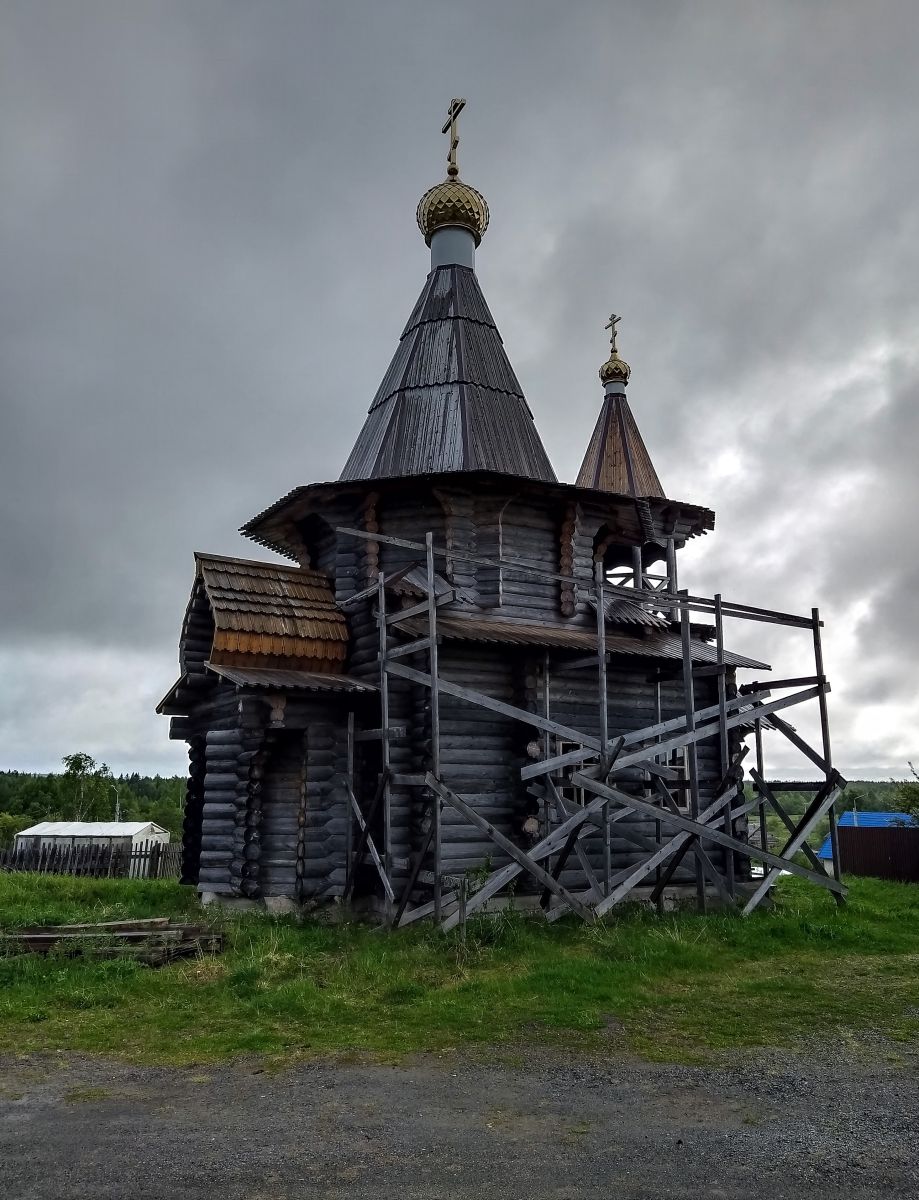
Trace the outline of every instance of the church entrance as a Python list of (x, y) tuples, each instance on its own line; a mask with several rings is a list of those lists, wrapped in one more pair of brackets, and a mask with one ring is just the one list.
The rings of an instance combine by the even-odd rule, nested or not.
[(263, 782), (260, 864), (261, 894), (267, 896), (284, 896), (300, 899), (305, 852), (306, 806), (306, 734), (301, 731), (280, 733), (268, 755)]

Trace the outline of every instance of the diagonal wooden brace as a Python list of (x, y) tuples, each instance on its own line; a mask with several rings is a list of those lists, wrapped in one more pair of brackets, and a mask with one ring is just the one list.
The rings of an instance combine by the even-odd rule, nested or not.
[[(792, 819), (767, 783), (755, 768), (751, 768), (750, 774), (761, 795), (765, 797), (781, 820), (790, 834), (795, 835), (796, 827)], [(816, 870), (827, 873), (824, 865), (810, 846), (805, 842), (800, 848)]]
[[(599, 799), (613, 800), (634, 809), (681, 831), (698, 836), (705, 841), (712, 842), (769, 864), (780, 871), (784, 870), (796, 874), (832, 891), (845, 891), (841, 884), (822, 873), (818, 873), (803, 867), (787, 858), (756, 847), (748, 843), (727, 835), (707, 822), (713, 814), (723, 808), (723, 797), (714, 804), (707, 807), (697, 820), (663, 810), (637, 797), (630, 796), (616, 789), (608, 787), (580, 773), (572, 775), (572, 783), (583, 788)], [(819, 815), (828, 810), (841, 789), (833, 789), (836, 793), (832, 801), (826, 801)]]
[(375, 845), (367, 823), (364, 818), (356, 799), (349, 785), (348, 792), (352, 809), (361, 830), (362, 838), (370, 854), (382, 882), (387, 898), (391, 901), (395, 901), (395, 895), (392, 886)]
[[(789, 860), (797, 853), (814, 827), (836, 802), (843, 789), (838, 782), (839, 777), (833, 772), (821, 792), (817, 794), (796, 828), (795, 832), (786, 844), (777, 864), (766, 875), (743, 909), (744, 915), (749, 915), (759, 904), (774, 884), (783, 870), (793, 871), (799, 874), (805, 873), (803, 869)], [(806, 876), (826, 887), (834, 885), (831, 889), (845, 897), (846, 889), (833, 878), (824, 874), (822, 880), (813, 872), (806, 872)], [(766, 861), (761, 850), (754, 855)]]
[(547, 872), (529, 855), (514, 844), (473, 808), (439, 781), (429, 772), (426, 778), (426, 785), (445, 802), (448, 803), (484, 832), (521, 867), (566, 902), (586, 921), (591, 921), (595, 918), (590, 908), (582, 903)]
[[(605, 799), (596, 799), (578, 810), (549, 833), (529, 850), (529, 858), (534, 861), (542, 861), (560, 849), (573, 829), (580, 827), (580, 837), (593, 836), (593, 828), (587, 826), (591, 818), (608, 803)], [(481, 907), (493, 896), (499, 892), (524, 870), (516, 861), (494, 872), (467, 901), (467, 915)], [(441, 927), (445, 932), (455, 927), (459, 921), (458, 914), (453, 914), (444, 921)], [(628, 809), (622, 808), (609, 818), (609, 823), (614, 824), (628, 815)]]

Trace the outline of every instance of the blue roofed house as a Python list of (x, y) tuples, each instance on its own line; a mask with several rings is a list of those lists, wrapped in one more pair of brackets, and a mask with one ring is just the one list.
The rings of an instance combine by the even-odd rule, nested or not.
[[(917, 824), (909, 814), (894, 812), (855, 811), (847, 811), (838, 816), (838, 826), (866, 828), (884, 828), (894, 826), (905, 826)], [(832, 855), (829, 834), (817, 851), (817, 857), (823, 860), (831, 861)]]

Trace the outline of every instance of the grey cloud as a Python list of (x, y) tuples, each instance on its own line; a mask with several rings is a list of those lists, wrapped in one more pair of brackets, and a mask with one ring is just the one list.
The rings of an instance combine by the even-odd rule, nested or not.
[[(44, 650), (73, 680), (53, 755), (111, 738), (125, 767), (182, 762), (150, 704), (170, 683), (194, 548), (247, 553), (235, 527), (295, 484), (337, 475), (427, 271), (426, 252), (413, 223), (416, 198), (443, 170), (438, 116), (452, 93), (468, 95), (459, 158), (465, 175), (488, 196), (494, 218), (479, 257), (482, 282), (557, 470), (573, 478), (599, 406), (606, 312), (624, 311), (621, 348), (633, 367), (632, 404), (668, 491), (716, 507), (719, 531), (686, 554), (685, 582), (775, 607), (824, 610), (840, 757), (883, 773), (907, 754), (914, 725), (915, 587), (916, 425), (915, 341), (919, 240), (915, 10), (910, 3), (886, 3), (883, 21), (867, 5), (531, 3), (444, 5), (413, 3), (87, 3), (8, 3), (0, 19), (0, 235), (5, 249), (0, 304), (0, 385), (3, 404), (0, 655), (31, 668), (0, 696), (0, 754), (10, 766), (36, 764), (54, 675), (36, 667)], [(84, 700), (96, 682), (114, 688), (132, 720), (103, 729)], [(741, 647), (783, 660), (779, 643), (738, 630)], [(858, 369), (881, 346), (892, 356), (887, 379)], [(870, 700), (881, 714), (867, 732), (860, 706)]]

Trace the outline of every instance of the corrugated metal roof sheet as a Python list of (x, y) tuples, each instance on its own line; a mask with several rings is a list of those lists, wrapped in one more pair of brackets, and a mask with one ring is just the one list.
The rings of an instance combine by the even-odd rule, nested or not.
[(373, 684), (344, 675), (326, 674), (295, 670), (233, 667), (208, 663), (209, 669), (229, 681), (240, 687), (286, 690), (356, 692), (374, 692), (378, 690)]
[[(437, 620), (438, 634), (448, 639), (515, 645), (533, 645), (595, 652), (597, 644), (596, 632), (588, 629), (551, 625), (545, 625), (452, 614), (439, 616)], [(677, 661), (682, 661), (682, 644), (680, 635), (656, 630), (645, 636), (631, 636), (611, 631), (606, 636), (607, 648), (611, 653)], [(700, 641), (692, 641), (693, 662), (709, 664), (717, 661), (716, 647)], [(769, 665), (726, 650), (723, 657), (727, 665), (769, 670)], [(399, 628), (416, 636), (424, 636), (429, 628), (425, 618), (410, 618), (399, 623)]]
[[(604, 607), (607, 620), (614, 624), (634, 624), (656, 628), (667, 628), (669, 624), (667, 619), (647, 609), (643, 604), (635, 600), (607, 593)], [(596, 612), (596, 601), (594, 597), (588, 594), (586, 599), (589, 606)]]
[[(918, 823), (908, 814), (897, 812), (847, 811), (838, 815), (837, 824), (841, 826), (867, 828), (881, 828), (902, 825), (910, 825)], [(832, 860), (831, 838), (828, 834), (817, 852), (817, 857), (824, 860)]]
[(110, 822), (44, 821), (21, 831), (17, 836), (26, 836), (102, 838), (133, 837), (145, 832), (161, 834), (169, 832), (151, 821), (129, 822)]
[(431, 271), (370, 408), (368, 416), (341, 475), (342, 480), (374, 479), (483, 468), (553, 482), (555, 475), (473, 270), (450, 264)]
[[(406, 572), (389, 586), (388, 590), (396, 594), (421, 595), (428, 595), (427, 574), (425, 567), (417, 566)], [(452, 591), (459, 600), (473, 604), (477, 602), (476, 596), (473, 590), (455, 586), (450, 583), (440, 575), (435, 573), (434, 579), (435, 595), (440, 596)]]

